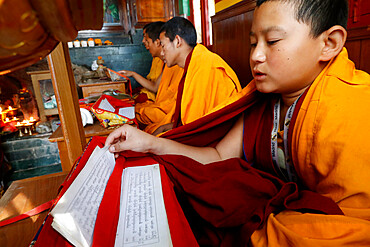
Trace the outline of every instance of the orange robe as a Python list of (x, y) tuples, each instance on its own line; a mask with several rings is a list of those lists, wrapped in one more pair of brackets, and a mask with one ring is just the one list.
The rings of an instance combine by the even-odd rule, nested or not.
[(369, 74), (355, 69), (354, 65), (348, 58), (346, 48), (323, 70), (310, 87), (300, 107), (293, 130), (291, 147), (294, 166), (300, 180), (309, 190), (317, 192), (334, 200), (345, 214), (344, 216), (301, 213), (286, 210), (276, 215), (271, 214), (263, 228), (254, 232), (251, 239), (254, 246), (370, 246), (370, 147), (368, 143), (370, 139), (370, 78)]
[[(241, 90), (241, 86), (236, 74), (226, 62), (221, 57), (214, 53), (210, 52), (207, 48), (200, 44), (197, 44), (192, 53), (186, 74), (181, 102), (181, 123), (184, 125), (193, 121), (211, 112), (211, 110)], [(176, 107), (175, 105), (159, 125), (160, 126), (172, 122)]]
[(166, 66), (163, 71), (163, 73), (155, 100), (154, 102), (147, 101), (146, 103), (136, 104), (135, 108), (137, 121), (144, 125), (148, 125), (147, 126), (144, 131), (152, 133), (158, 128), (161, 121), (172, 108), (176, 102), (177, 88), (183, 74), (183, 69), (176, 65), (170, 68)]
[[(150, 71), (146, 78), (151, 81), (155, 82), (162, 73), (164, 66), (164, 62), (158, 57), (154, 57), (152, 61), (152, 63)], [(156, 94), (145, 88), (144, 88), (140, 90), (141, 93), (145, 93), (150, 101), (155, 101), (156, 95)]]

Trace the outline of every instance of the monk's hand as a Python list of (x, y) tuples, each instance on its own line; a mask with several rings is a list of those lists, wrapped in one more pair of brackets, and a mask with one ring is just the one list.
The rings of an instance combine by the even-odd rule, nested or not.
[(135, 72), (127, 70), (122, 70), (117, 73), (120, 73), (128, 77), (134, 77), (135, 73)]
[(145, 153), (150, 152), (151, 148), (157, 137), (153, 136), (134, 127), (126, 124), (110, 133), (105, 142), (105, 146), (110, 146), (109, 151), (116, 154), (115, 156), (117, 157), (119, 152), (129, 150), (137, 152), (141, 152)]

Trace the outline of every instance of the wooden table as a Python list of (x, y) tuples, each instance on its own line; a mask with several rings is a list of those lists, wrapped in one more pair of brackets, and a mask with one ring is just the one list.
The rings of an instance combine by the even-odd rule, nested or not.
[[(15, 181), (13, 182), (0, 200), (0, 220), (2, 220), (16, 216), (26, 212), (57, 197), (59, 187), (64, 180), (67, 174), (65, 171), (61, 173), (58, 173), (20, 180)], [(0, 228), (0, 247), (23, 247), (28, 246), (34, 237), (46, 216), (48, 211), (45, 212)]]
[[(49, 141), (52, 142), (57, 142), (62, 167), (63, 171), (69, 171), (69, 169), (74, 165), (69, 163), (68, 154), (67, 148), (63, 134), (62, 128), (59, 126), (53, 134), (49, 137)], [(84, 127), (84, 131), (86, 139), (86, 144), (90, 139), (91, 137), (96, 136), (107, 136), (116, 128), (105, 128), (101, 126), (99, 122), (96, 119), (92, 125), (89, 124)]]
[(113, 89), (114, 90), (118, 90), (121, 92), (125, 93), (125, 84), (123, 84), (127, 81), (111, 81), (95, 79), (88, 83), (81, 83), (77, 85), (82, 88), (83, 97), (85, 98), (89, 96), (101, 95), (105, 90), (109, 90)]

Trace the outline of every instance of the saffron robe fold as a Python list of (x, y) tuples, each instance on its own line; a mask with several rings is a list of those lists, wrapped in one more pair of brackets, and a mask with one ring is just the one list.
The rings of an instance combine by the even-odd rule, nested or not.
[[(207, 114), (218, 105), (241, 90), (241, 85), (235, 73), (225, 61), (221, 57), (214, 53), (210, 52), (207, 48), (200, 44), (197, 44), (193, 50), (185, 78), (181, 102), (181, 121), (183, 125), (191, 122)], [(175, 105), (159, 125), (171, 123), (175, 112), (176, 107)]]
[[(154, 82), (157, 81), (157, 80), (162, 73), (164, 68), (164, 64), (163, 60), (158, 57), (154, 57), (152, 60), (151, 68), (150, 69), (149, 74), (145, 77), (149, 80)], [(155, 101), (156, 95), (156, 94), (149, 90), (145, 88), (140, 89), (140, 93), (145, 93), (147, 96), (149, 102), (151, 102)]]
[(151, 81), (156, 81), (158, 78), (162, 73), (164, 67), (164, 63), (163, 60), (158, 57), (154, 57), (152, 60), (152, 63), (150, 71), (146, 78)]
[(177, 91), (178, 85), (180, 81), (183, 74), (183, 69), (176, 65), (170, 68), (165, 66), (156, 97), (154, 102), (148, 101), (144, 103), (140, 103), (135, 105), (136, 118), (139, 123), (147, 126), (143, 131), (150, 133), (154, 132), (159, 126), (159, 124), (174, 105), (176, 101)]

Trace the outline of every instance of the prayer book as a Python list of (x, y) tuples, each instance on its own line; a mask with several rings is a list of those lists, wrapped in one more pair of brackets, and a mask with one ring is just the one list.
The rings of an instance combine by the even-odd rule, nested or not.
[[(125, 168), (122, 175), (122, 182), (120, 200), (120, 210), (118, 224), (115, 241), (115, 246), (126, 246), (130, 247), (139, 246), (159, 247), (160, 246), (172, 246), (172, 242), (164, 202), (161, 181), (159, 164), (150, 165)], [(99, 207), (103, 197), (105, 188), (115, 165), (114, 155), (108, 151), (108, 147), (101, 148), (97, 146), (92, 153), (84, 167), (52, 210), (53, 221), (51, 226), (73, 245), (79, 247), (87, 247), (92, 245), (95, 222), (98, 214)]]

